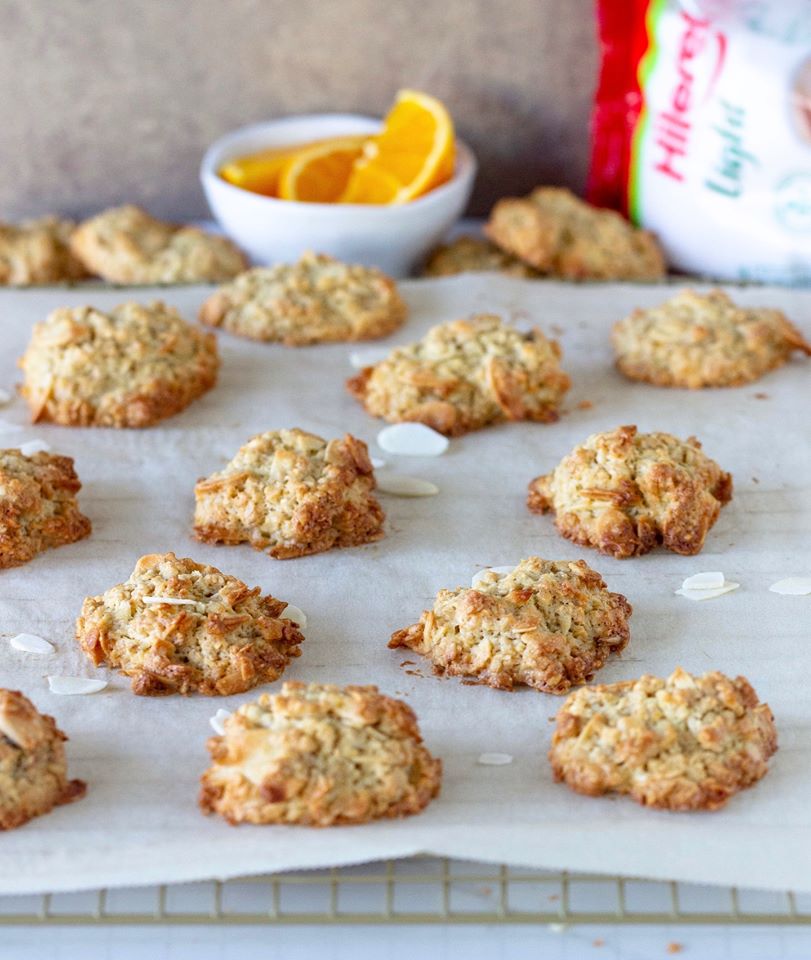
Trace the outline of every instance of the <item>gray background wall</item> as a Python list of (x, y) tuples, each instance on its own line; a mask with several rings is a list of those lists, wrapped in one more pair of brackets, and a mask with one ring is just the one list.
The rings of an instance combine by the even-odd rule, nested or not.
[(495, 198), (548, 180), (582, 188), (587, 162), (588, 114), (597, 63), (592, 0), (96, 0), (0, 0), (0, 220), (53, 211), (78, 215), (123, 200), (140, 202), (159, 214), (180, 218), (205, 214), (205, 204), (197, 183), (197, 167), (204, 148), (223, 132), (246, 123), (297, 112), (335, 110), (383, 113), (399, 86), (413, 86), (434, 93), (449, 105), (460, 133), (478, 153), (481, 169), (473, 209), (483, 213)]

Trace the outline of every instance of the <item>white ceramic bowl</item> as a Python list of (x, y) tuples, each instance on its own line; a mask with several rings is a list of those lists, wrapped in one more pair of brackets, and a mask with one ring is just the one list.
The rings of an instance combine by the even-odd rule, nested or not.
[(226, 233), (258, 263), (263, 264), (296, 260), (306, 249), (329, 254), (347, 262), (378, 266), (395, 277), (407, 276), (416, 264), (462, 214), (468, 202), (476, 171), (476, 160), (468, 147), (457, 139), (457, 160), (453, 178), (424, 196), (403, 205), (389, 206), (289, 202), (261, 195), (234, 186), (217, 175), (218, 169), (230, 159), (268, 148), (299, 144), (335, 136), (379, 131), (381, 121), (359, 115), (319, 114), (279, 119), (242, 128), (219, 139), (207, 151), (201, 163), (200, 177), (211, 211)]

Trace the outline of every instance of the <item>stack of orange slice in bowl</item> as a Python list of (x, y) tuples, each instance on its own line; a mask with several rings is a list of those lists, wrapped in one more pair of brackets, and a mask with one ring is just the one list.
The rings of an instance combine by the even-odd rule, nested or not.
[(246, 190), (286, 200), (315, 203), (394, 205), (407, 203), (426, 194), (452, 177), (455, 163), (455, 139), (453, 123), (447, 109), (438, 99), (417, 91), (403, 90), (398, 95), (379, 133), (369, 136), (350, 136), (327, 139), (295, 147), (280, 148), (231, 160), (219, 169), (220, 177)]

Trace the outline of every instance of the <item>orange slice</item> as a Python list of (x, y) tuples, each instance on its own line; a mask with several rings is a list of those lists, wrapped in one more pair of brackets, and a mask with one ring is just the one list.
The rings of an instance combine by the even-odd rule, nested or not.
[(279, 181), (279, 195), (282, 199), (309, 202), (331, 203), (337, 201), (345, 191), (355, 162), (360, 157), (364, 142), (369, 138), (362, 136), (356, 136), (324, 141), (298, 151), (283, 166)]
[(367, 140), (361, 158), (356, 162), (347, 186), (339, 200), (344, 203), (403, 204), (420, 196), (451, 178), (455, 160), (455, 143), (452, 119), (444, 105), (434, 97), (414, 90), (401, 90), (385, 121), (381, 134)]
[(243, 189), (270, 196), (278, 196), (279, 176), (291, 156), (303, 148), (299, 146), (264, 150), (258, 153), (236, 158), (223, 165), (217, 173), (228, 182)]

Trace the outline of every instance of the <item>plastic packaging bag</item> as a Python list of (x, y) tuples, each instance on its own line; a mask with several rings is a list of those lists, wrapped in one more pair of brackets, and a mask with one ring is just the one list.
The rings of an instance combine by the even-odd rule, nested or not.
[(658, 235), (673, 268), (728, 279), (811, 284), (811, 1), (799, 0), (600, 0), (598, 7), (603, 58), (594, 114), (589, 200), (600, 205), (614, 207)]

